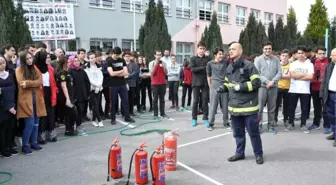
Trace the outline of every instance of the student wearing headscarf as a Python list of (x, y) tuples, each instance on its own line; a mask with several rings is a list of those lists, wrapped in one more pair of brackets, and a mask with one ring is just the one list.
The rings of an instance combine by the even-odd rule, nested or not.
[(46, 144), (47, 140), (49, 141), (56, 142), (57, 140), (57, 132), (55, 126), (55, 121), (54, 108), (56, 105), (57, 99), (56, 95), (57, 91), (57, 87), (55, 79), (54, 70), (55, 69), (51, 66), (47, 64), (49, 63), (50, 65), (50, 54), (44, 51), (40, 51), (35, 54), (34, 63), (41, 73), (42, 75), (43, 92), (45, 105), (47, 113), (47, 117), (41, 117), (39, 127), (39, 143), (42, 144)]
[(82, 120), (85, 116), (86, 102), (87, 102), (89, 98), (90, 88), (90, 81), (87, 74), (81, 66), (81, 62), (80, 61), (77, 57), (71, 56), (69, 58), (70, 67), (69, 74), (72, 76), (73, 80), (73, 85), (75, 94), (75, 104), (77, 108), (78, 112), (78, 116), (77, 118), (76, 125), (77, 133), (80, 135), (84, 135), (86, 134), (86, 130), (84, 126), (82, 124)]

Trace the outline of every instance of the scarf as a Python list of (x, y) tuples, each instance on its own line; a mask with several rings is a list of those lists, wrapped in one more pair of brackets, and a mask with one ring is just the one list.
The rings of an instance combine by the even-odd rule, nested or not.
[(8, 78), (9, 74), (7, 71), (3, 71), (1, 72), (0, 73), (0, 78), (4, 80)]
[(70, 69), (77, 70), (77, 71), (81, 69), (80, 66), (75, 66), (74, 63), (76, 57), (74, 56), (70, 56), (69, 59), (70, 65)]
[(47, 71), (48, 73), (48, 64), (47, 66), (46, 61), (48, 54), (48, 53), (44, 51), (40, 51), (36, 53), (34, 59), (34, 63), (38, 69), (39, 69), (42, 74), (46, 73)]

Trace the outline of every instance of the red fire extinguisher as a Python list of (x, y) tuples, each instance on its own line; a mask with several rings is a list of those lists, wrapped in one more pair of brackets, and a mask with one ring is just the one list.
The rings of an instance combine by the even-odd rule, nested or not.
[(138, 148), (133, 152), (130, 163), (128, 178), (126, 185), (129, 185), (129, 181), (131, 172), (132, 162), (135, 155), (135, 167), (136, 183), (140, 185), (143, 185), (148, 183), (148, 168), (147, 153), (144, 149), (144, 147), (148, 147), (144, 144), (146, 144), (146, 142), (144, 142), (140, 144), (139, 148)]
[(163, 153), (163, 148), (162, 150), (163, 145), (160, 145), (153, 153), (151, 156), (150, 160), (150, 164), (152, 177), (153, 185), (165, 185), (165, 156)]
[(177, 161), (177, 136), (179, 136), (175, 131), (177, 130), (173, 130), (165, 134), (164, 139), (164, 144), (165, 162), (166, 160), (165, 169), (168, 171), (176, 171)]
[(116, 137), (113, 141), (113, 143), (109, 151), (108, 158), (108, 172), (107, 181), (109, 181), (111, 176), (113, 179), (117, 179), (122, 177), (123, 176), (122, 171), (122, 164), (121, 151), (121, 147), (117, 145), (118, 141), (118, 137)]

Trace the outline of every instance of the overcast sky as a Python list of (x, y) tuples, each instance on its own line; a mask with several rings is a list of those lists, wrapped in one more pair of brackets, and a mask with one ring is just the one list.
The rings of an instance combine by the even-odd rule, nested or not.
[[(315, 4), (315, 0), (287, 0), (288, 8), (291, 6), (294, 8), (297, 16), (298, 24), (298, 31), (299, 31), (303, 32), (305, 29), (308, 22), (308, 18), (310, 10), (311, 4)], [(328, 16), (331, 18), (335, 16), (336, 14), (336, 0), (324, 0), (324, 2), (328, 10)]]

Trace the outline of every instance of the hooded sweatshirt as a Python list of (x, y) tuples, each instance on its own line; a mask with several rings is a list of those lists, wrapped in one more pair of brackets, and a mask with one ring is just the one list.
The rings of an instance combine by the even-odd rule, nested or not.
[(315, 91), (320, 91), (321, 83), (323, 78), (325, 74), (325, 70), (327, 65), (329, 61), (327, 57), (326, 56), (323, 60), (317, 59), (315, 60), (314, 67), (314, 76), (312, 80), (311, 79), (312, 90)]
[(103, 79), (104, 79), (102, 71), (96, 66), (98, 65), (91, 65), (91, 63), (89, 63), (88, 62), (87, 67), (84, 71), (85, 71), (89, 79), (91, 85), (90, 88), (91, 91), (95, 91), (95, 93), (99, 93), (103, 88), (102, 83), (103, 85)]
[(179, 66), (181, 65), (175, 62), (174, 64), (172, 63), (171, 62), (168, 66), (168, 72), (167, 77), (168, 75), (168, 81), (179, 81), (180, 79), (179, 80), (180, 76), (179, 78), (181, 67)]

